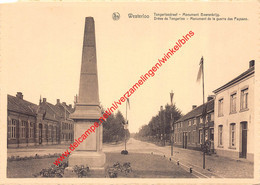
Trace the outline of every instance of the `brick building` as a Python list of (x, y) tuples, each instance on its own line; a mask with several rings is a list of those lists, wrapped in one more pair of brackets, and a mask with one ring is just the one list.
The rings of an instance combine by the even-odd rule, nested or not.
[(65, 103), (60, 104), (58, 100), (56, 105), (47, 102), (46, 98), (43, 98), (43, 101), (40, 100), (39, 105), (34, 104), (23, 99), (23, 95), (20, 91), (14, 96), (8, 95), (7, 114), (7, 125), (8, 123), (7, 132), (7, 147), (22, 147), (26, 146), (47, 145), (66, 143), (69, 143), (73, 141), (73, 121), (69, 118), (69, 114), (73, 112), (73, 108)]
[[(192, 110), (183, 116), (178, 120), (174, 123), (174, 144), (178, 146), (180, 146), (184, 148), (196, 149), (200, 150), (201, 149), (201, 145), (203, 141), (203, 118), (202, 120), (203, 105), (197, 106), (193, 105)], [(209, 96), (206, 103), (204, 104), (206, 107), (207, 114), (205, 124), (205, 141), (209, 140), (211, 144), (211, 148), (213, 151), (214, 147), (214, 97), (210, 96)]]

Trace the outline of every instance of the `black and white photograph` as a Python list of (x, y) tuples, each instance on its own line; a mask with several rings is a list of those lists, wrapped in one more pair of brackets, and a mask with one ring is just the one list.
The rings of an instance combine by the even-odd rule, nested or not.
[(113, 1), (59, 1), (8, 1), (0, 3), (0, 94), (1, 180), (0, 184), (180, 184), (260, 184), (259, 142), (260, 126), (259, 73), (259, 1), (129, 1), (125, 2)]

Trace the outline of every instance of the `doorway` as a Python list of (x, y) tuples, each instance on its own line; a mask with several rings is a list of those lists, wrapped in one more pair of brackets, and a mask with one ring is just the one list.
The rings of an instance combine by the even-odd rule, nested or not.
[(241, 122), (241, 150), (240, 157), (242, 158), (246, 158), (247, 156), (247, 122)]
[(183, 132), (183, 148), (187, 148), (187, 132)]
[(39, 127), (39, 144), (42, 144), (42, 124), (40, 122)]

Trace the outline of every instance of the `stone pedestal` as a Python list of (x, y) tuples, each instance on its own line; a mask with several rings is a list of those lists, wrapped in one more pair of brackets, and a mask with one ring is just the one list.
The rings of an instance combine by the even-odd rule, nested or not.
[[(98, 80), (97, 71), (96, 51), (94, 19), (90, 17), (86, 17), (85, 22), (85, 26), (83, 46), (82, 61), (81, 66), (80, 81), (78, 101), (76, 103), (75, 112), (70, 115), (70, 118), (74, 120), (74, 139), (79, 140), (84, 133), (92, 126), (93, 126), (95, 122), (99, 122), (99, 118), (101, 117), (101, 110), (99, 104)], [(90, 170), (91, 177), (104, 177), (104, 167), (106, 159), (105, 155), (102, 151), (102, 146), (103, 128), (101, 124), (98, 128), (95, 128), (95, 132), (89, 132), (87, 138), (80, 143), (71, 154), (69, 158), (69, 167), (65, 171), (65, 177), (78, 176), (73, 172), (73, 168), (75, 165), (82, 166), (80, 165), (88, 166)]]

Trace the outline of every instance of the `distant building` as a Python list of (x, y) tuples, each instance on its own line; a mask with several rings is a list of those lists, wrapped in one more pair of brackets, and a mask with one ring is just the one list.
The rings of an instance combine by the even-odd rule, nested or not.
[[(182, 117), (174, 123), (174, 142), (175, 144), (184, 148), (196, 149), (200, 150), (201, 149), (201, 145), (203, 141), (203, 118), (202, 120), (203, 105), (197, 106), (193, 105), (191, 111)], [(211, 145), (211, 150), (215, 149), (214, 148), (214, 97), (210, 96), (209, 95), (208, 100), (205, 104), (207, 113), (205, 124), (205, 141), (210, 141)]]
[(38, 142), (37, 129), (37, 113), (38, 107), (37, 105), (27, 101), (23, 99), (23, 96), (21, 92), (18, 92), (15, 98), (15, 96), (8, 95), (8, 100), (7, 111), (8, 109), (7, 118), (8, 129), (7, 132), (7, 146), (10, 147), (16, 147), (34, 145)]
[(254, 84), (255, 80), (254, 75), (255, 70), (254, 67), (254, 60), (252, 60), (249, 65), (249, 69), (232, 80), (226, 84), (213, 91), (216, 95), (215, 102), (215, 126), (214, 126), (216, 133), (215, 139), (214, 141), (217, 154), (231, 157), (236, 158), (246, 158), (251, 161), (253, 161), (254, 155), (254, 102)]
[(69, 118), (69, 114), (74, 111), (72, 107), (68, 106), (64, 103), (61, 104), (57, 102), (56, 106), (47, 102), (46, 98), (43, 98), (43, 103), (40, 99), (39, 105), (34, 104), (23, 99), (23, 94), (19, 91), (16, 96), (8, 95), (8, 103), (7, 108), (8, 114), (7, 123), (8, 121), (7, 147), (20, 147), (27, 146), (44, 145), (48, 145), (64, 143), (69, 143), (73, 141), (73, 121)]

